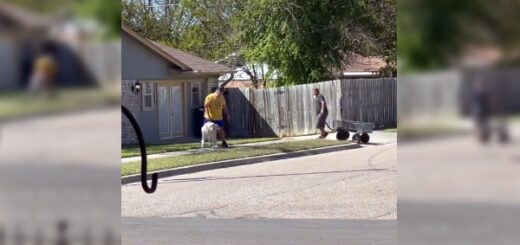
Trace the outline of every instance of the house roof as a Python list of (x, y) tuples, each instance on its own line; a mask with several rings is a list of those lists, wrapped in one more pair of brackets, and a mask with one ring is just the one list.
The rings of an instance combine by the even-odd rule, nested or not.
[(157, 53), (171, 62), (175, 65), (180, 68), (183, 73), (215, 74), (220, 74), (233, 71), (229, 67), (219, 64), (213, 62), (202, 58), (179, 50), (160, 43), (156, 41), (149, 40), (141, 36), (126, 26), (122, 26), (122, 30), (130, 35)]
[(36, 14), (26, 9), (9, 4), (4, 2), (0, 2), (0, 17), (4, 18), (15, 24), (17, 26), (24, 28), (43, 28), (48, 27), (50, 23), (49, 19), (42, 16)]
[(347, 64), (342, 68), (343, 72), (376, 72), (387, 65), (384, 59), (377, 57), (366, 57), (356, 53), (351, 53), (348, 58), (345, 62)]
[(504, 54), (501, 50), (496, 47), (490, 46), (469, 46), (464, 48), (459, 60), (459, 64), (466, 68), (482, 68), (491, 67), (499, 63), (505, 58)]
[(177, 59), (191, 68), (194, 72), (211, 73), (219, 73), (230, 72), (232, 69), (224, 65), (218, 64), (213, 62), (191, 54), (182, 51), (165, 45), (158, 42), (153, 41), (151, 42), (168, 54)]
[[(225, 85), (226, 88), (254, 88), (254, 85), (252, 81), (250, 80), (232, 80)], [(257, 88), (263, 88), (263, 85), (259, 83)]]

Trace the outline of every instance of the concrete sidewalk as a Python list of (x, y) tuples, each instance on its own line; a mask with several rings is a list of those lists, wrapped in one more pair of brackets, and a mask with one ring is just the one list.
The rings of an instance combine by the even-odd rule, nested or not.
[[(315, 135), (308, 135), (306, 136), (287, 137), (277, 140), (269, 141), (253, 143), (234, 145), (229, 146), (231, 147), (257, 146), (266, 145), (293, 141), (308, 140), (315, 139), (319, 136)], [(375, 131), (370, 134), (371, 139), (369, 144), (386, 144), (395, 141), (397, 137), (397, 133), (380, 131)], [(183, 151), (167, 152), (166, 153), (150, 154), (148, 155), (148, 159), (154, 159), (168, 157), (183, 155), (201, 153), (211, 151), (215, 151), (215, 149), (207, 148), (202, 149), (195, 149)], [(141, 161), (141, 156), (137, 156), (133, 157), (122, 158), (121, 162), (122, 164), (132, 162)], [(326, 139), (329, 140), (336, 140), (336, 133), (330, 133)]]
[[(215, 149), (209, 148), (205, 148), (203, 149), (195, 149), (183, 151), (178, 151), (162, 153), (152, 154), (148, 154), (148, 159), (154, 159), (168, 157), (183, 155), (192, 154), (202, 153), (204, 152), (215, 151)], [(299, 140), (304, 140), (315, 139), (318, 137), (315, 135), (309, 135), (311, 136), (288, 137), (282, 139), (270, 141), (252, 143), (233, 145), (229, 146), (231, 147), (255, 146), (266, 145), (285, 142)], [(131, 162), (140, 161), (141, 157), (137, 156), (133, 157), (122, 158), (122, 163), (126, 163)], [(333, 138), (330, 134), (326, 139), (335, 139), (335, 134)]]

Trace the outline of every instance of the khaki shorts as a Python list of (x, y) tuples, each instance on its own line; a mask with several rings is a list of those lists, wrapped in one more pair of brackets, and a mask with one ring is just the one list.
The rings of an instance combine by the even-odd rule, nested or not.
[(316, 128), (320, 129), (324, 129), (325, 127), (326, 120), (328, 116), (328, 112), (323, 112), (325, 113), (321, 113), (317, 115), (316, 126)]

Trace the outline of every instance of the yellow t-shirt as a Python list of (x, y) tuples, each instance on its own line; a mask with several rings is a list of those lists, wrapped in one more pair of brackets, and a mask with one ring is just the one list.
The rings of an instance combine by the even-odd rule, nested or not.
[(206, 118), (210, 120), (223, 120), (223, 113), (222, 113), (224, 105), (226, 105), (226, 102), (223, 96), (220, 96), (220, 98), (216, 98), (216, 94), (212, 93), (207, 96), (205, 100), (205, 105), (209, 103), (208, 110), (205, 115)]
[(57, 69), (56, 64), (54, 60), (51, 56), (45, 55), (46, 56), (41, 56), (37, 58), (35, 66), (36, 71), (43, 75), (47, 77), (52, 77), (56, 75)]

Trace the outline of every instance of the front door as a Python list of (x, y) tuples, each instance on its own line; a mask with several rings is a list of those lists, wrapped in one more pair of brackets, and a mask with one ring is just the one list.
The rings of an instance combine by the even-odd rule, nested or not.
[(183, 136), (183, 100), (182, 85), (172, 84), (158, 84), (158, 94), (159, 132), (161, 139), (166, 139), (174, 137), (178, 137)]

